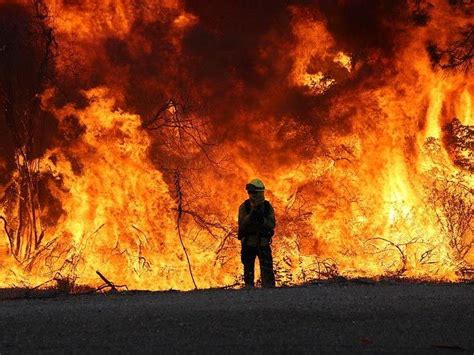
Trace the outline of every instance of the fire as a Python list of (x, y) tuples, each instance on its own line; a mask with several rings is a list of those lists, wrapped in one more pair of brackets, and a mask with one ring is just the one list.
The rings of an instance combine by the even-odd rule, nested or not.
[[(470, 3), (436, 0), (428, 10), (427, 23), (411, 23), (412, 3), (370, 5), (368, 1), (358, 7), (348, 1), (284, 6), (265, 4), (249, 13), (239, 4), (220, 4), (208, 7), (181, 1), (145, 1), (140, 7), (133, 1), (34, 1), (47, 16), (34, 17), (35, 7), (28, 1), (0, 2), (0, 21), (37, 21), (34, 28), (50, 28), (55, 37), (49, 64), (54, 73), (36, 92), (20, 89), (33, 100), (19, 100), (17, 112), (34, 102), (33, 118), (41, 122), (38, 129), (15, 135), (12, 122), (24, 122), (22, 117), (11, 116), (8, 88), (2, 83), (2, 145), (0, 149), (0, 223), (5, 231), (0, 236), (0, 287), (47, 284), (52, 280), (69, 280), (78, 285), (99, 286), (96, 269), (115, 283), (133, 289), (183, 289), (234, 286), (240, 283), (239, 243), (236, 239), (236, 209), (245, 198), (245, 182), (259, 176), (268, 188), (267, 197), (276, 208), (277, 228), (273, 245), (277, 283), (296, 284), (323, 277), (404, 277), (418, 279), (456, 281), (472, 277), (474, 265), (473, 239), (472, 74), (448, 54), (463, 29), (472, 27)], [(16, 44), (0, 33), (0, 56), (9, 54)], [(25, 43), (19, 53), (36, 59), (34, 44)], [(5, 66), (0, 69), (14, 79), (23, 72)]]
[(352, 62), (351, 57), (343, 52), (339, 51), (335, 56), (333, 59), (333, 61), (343, 67), (348, 71), (350, 72), (352, 68)]

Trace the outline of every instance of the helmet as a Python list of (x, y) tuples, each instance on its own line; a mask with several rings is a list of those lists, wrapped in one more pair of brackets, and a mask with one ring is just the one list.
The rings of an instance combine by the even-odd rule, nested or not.
[(265, 191), (265, 187), (262, 181), (258, 179), (252, 179), (246, 186), (246, 190), (249, 192), (258, 192)]

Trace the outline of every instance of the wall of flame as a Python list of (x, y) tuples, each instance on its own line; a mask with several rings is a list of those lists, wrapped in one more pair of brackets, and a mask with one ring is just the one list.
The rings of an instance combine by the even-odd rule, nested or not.
[[(273, 245), (278, 284), (293, 284), (335, 275), (378, 278), (388, 276), (457, 281), (464, 277), (458, 270), (474, 266), (474, 254), (471, 250), (460, 260), (442, 223), (448, 218), (430, 199), (438, 185), (448, 181), (459, 181), (470, 190), (465, 202), (472, 204), (473, 172), (455, 164), (444, 127), (456, 118), (465, 126), (472, 126), (473, 83), (470, 72), (460, 70), (447, 72), (433, 66), (426, 50), (428, 40), (448, 43), (462, 27), (472, 23), (470, 4), (458, 9), (443, 0), (432, 1), (429, 24), (415, 27), (410, 18), (411, 3), (402, 1), (294, 1), (237, 2), (161, 0), (149, 1), (115, 0), (100, 1), (46, 0), (58, 47), (55, 68), (58, 80), (42, 94), (42, 107), (55, 118), (48, 143), (38, 160), (49, 193), (44, 203), (46, 241), (55, 241), (27, 268), (10, 255), (7, 238), (0, 238), (0, 286), (36, 285), (56, 277), (72, 277), (79, 284), (98, 285), (97, 269), (114, 281), (134, 289), (193, 289), (188, 265), (177, 231), (178, 210), (176, 174), (179, 170), (184, 214), (179, 224), (198, 288), (233, 285), (240, 280), (239, 242), (235, 238), (236, 213), (245, 196), (245, 182), (259, 176), (268, 187), (267, 197), (275, 206), (278, 225)], [(174, 125), (163, 125), (152, 131), (142, 126), (170, 99), (182, 106), (165, 109), (159, 118), (170, 123), (178, 111), (190, 131), (187, 135)], [(2, 192), (15, 175), (10, 144), (5, 135), (0, 162)], [(466, 245), (473, 243), (472, 222), (461, 240)], [(28, 2), (16, 1), (17, 6), (29, 6)]]

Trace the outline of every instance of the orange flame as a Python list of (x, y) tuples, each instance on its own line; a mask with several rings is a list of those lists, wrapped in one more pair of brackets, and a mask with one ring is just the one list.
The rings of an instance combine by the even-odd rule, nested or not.
[[(288, 18), (287, 38), (278, 38), (272, 30), (254, 41), (260, 62), (252, 66), (255, 76), (286, 73), (280, 82), (248, 85), (253, 79), (238, 77), (240, 67), (229, 65), (221, 81), (231, 83), (234, 97), (254, 97), (252, 104), (231, 107), (213, 70), (204, 61), (194, 78), (186, 69), (213, 44), (207, 38), (222, 38), (221, 18), (196, 14), (182, 1), (149, 2), (139, 8), (132, 0), (70, 2), (47, 1), (58, 43), (57, 69), (68, 81), (72, 61), (77, 64), (81, 103), (56, 104), (63, 87), (51, 87), (42, 94), (42, 107), (56, 118), (59, 138), (35, 161), (47, 182), (47, 190), (60, 205), (57, 221), (44, 225), (46, 237), (33, 260), (15, 260), (6, 237), (0, 240), (0, 287), (22, 284), (36, 285), (55, 277), (72, 277), (78, 284), (99, 285), (95, 270), (99, 270), (115, 282), (136, 289), (192, 289), (191, 269), (200, 288), (235, 285), (240, 277), (239, 246), (235, 236), (237, 206), (246, 198), (243, 187), (248, 179), (259, 176), (268, 187), (267, 197), (275, 206), (278, 227), (273, 245), (278, 284), (294, 284), (325, 276), (379, 277), (390, 276), (456, 281), (471, 274), (462, 273), (474, 266), (472, 210), (474, 181), (471, 172), (455, 162), (446, 127), (457, 118), (462, 126), (472, 126), (472, 96), (474, 89), (469, 72), (455, 71), (449, 74), (434, 68), (426, 51), (426, 41), (439, 32), (441, 41), (448, 41), (455, 22), (461, 27), (471, 21), (441, 0), (435, 1), (429, 26), (404, 28), (404, 35), (395, 40), (393, 58), (389, 63), (380, 49), (368, 48), (362, 61), (331, 29), (330, 18), (313, 6), (292, 6), (283, 10)], [(136, 91), (143, 88), (167, 99), (177, 92), (182, 98), (195, 89), (201, 111), (171, 103), (155, 116), (156, 132), (146, 128), (148, 103)], [(147, 76), (135, 87), (136, 68), (145, 57), (149, 66), (167, 74), (158, 78)], [(294, 116), (279, 108), (285, 94), (297, 92)], [(472, 160), (472, 151), (459, 148), (458, 156)], [(369, 66), (381, 65), (383, 75), (370, 74)], [(175, 170), (183, 174), (179, 187), (172, 181)], [(162, 36), (163, 48), (158, 51), (152, 36)], [(102, 63), (106, 45), (112, 46), (112, 56)], [(7, 158), (0, 157), (0, 170), (7, 170)], [(267, 62), (271, 51), (285, 54)], [(0, 205), (0, 215), (8, 215), (6, 205)], [(183, 248), (176, 228), (182, 228)], [(46, 209), (53, 209), (52, 201), (45, 201)], [(193, 36), (204, 39), (190, 45)], [(1, 195), (8, 187), (0, 184)], [(301, 106), (310, 107), (300, 115)]]

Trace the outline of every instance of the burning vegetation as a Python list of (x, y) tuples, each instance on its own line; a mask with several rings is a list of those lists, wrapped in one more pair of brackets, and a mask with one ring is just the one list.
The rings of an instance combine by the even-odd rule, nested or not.
[(52, 279), (63, 285), (100, 285), (98, 274), (134, 289), (184, 289), (231, 286), (240, 283), (239, 243), (236, 237), (237, 208), (245, 197), (244, 184), (255, 175), (263, 179), (276, 212), (277, 227), (273, 245), (278, 285), (302, 283), (316, 278), (345, 277), (393, 277), (453, 281), (474, 277), (473, 225), (474, 168), (472, 115), (473, 3), (467, 0), (262, 1), (254, 4), (248, 1), (122, 0), (90, 1), (60, 0), (0, 0), (0, 287), (39, 285)]

